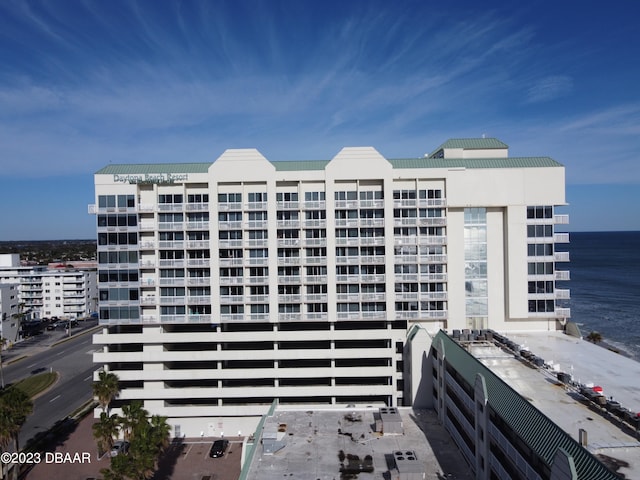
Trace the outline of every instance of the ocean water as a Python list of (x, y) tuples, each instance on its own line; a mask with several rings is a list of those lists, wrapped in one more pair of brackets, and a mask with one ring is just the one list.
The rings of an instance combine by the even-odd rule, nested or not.
[(562, 247), (570, 252), (570, 262), (559, 267), (570, 270), (571, 281), (557, 285), (561, 288), (569, 288), (571, 293), (569, 304), (571, 311), (571, 320), (579, 325), (583, 337), (591, 331), (600, 332), (605, 342), (624, 351), (630, 356), (640, 361), (640, 232), (584, 232), (582, 233), (570, 233), (570, 243)]

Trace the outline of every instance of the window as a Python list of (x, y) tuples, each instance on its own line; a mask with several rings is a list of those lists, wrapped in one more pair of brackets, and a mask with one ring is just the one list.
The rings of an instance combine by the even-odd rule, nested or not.
[(528, 244), (528, 256), (553, 256), (553, 244)]
[(393, 194), (393, 198), (397, 200), (400, 199), (409, 199), (411, 200), (416, 199), (416, 191), (414, 190), (394, 190)]
[(189, 194), (188, 197), (188, 203), (207, 203), (209, 200), (209, 195), (207, 194)]
[(158, 197), (158, 203), (161, 204), (174, 204), (183, 203), (183, 195), (181, 194), (159, 194)]
[(309, 220), (313, 220), (326, 219), (326, 211), (324, 210), (311, 210), (309, 211), (305, 211), (305, 219)]
[(305, 201), (324, 201), (325, 199), (325, 192), (305, 192)]
[(442, 198), (442, 190), (436, 189), (430, 189), (426, 190), (419, 190), (419, 198), (422, 199), (438, 199)]
[(298, 193), (296, 192), (277, 192), (276, 195), (276, 201), (279, 202), (294, 202), (298, 201)]
[(549, 219), (553, 218), (553, 206), (528, 206), (527, 209), (527, 219)]
[(219, 239), (222, 240), (240, 240), (243, 238), (242, 233), (244, 233), (240, 230), (231, 230), (229, 231), (219, 231)]
[(377, 191), (361, 191), (360, 194), (360, 200), (374, 200), (383, 199), (384, 197), (384, 193), (381, 189)]
[(527, 234), (529, 238), (533, 238), (552, 237), (553, 235), (553, 225), (527, 225)]
[(218, 196), (218, 202), (221, 203), (240, 203), (242, 200), (242, 194), (240, 193), (219, 193)]
[(265, 211), (258, 211), (256, 212), (249, 212), (249, 221), (266, 221), (267, 219), (267, 212)]
[(355, 191), (336, 191), (335, 194), (335, 200), (357, 200), (357, 191), (353, 190)]
[(267, 200), (267, 193), (265, 192), (252, 192), (248, 193), (248, 202), (251, 203), (266, 202)]

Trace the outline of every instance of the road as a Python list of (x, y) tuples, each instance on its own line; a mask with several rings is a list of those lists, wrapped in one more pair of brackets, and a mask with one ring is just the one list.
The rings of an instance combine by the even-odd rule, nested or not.
[(5, 365), (4, 372), (6, 383), (14, 382), (24, 377), (46, 371), (52, 370), (59, 373), (59, 379), (51, 388), (34, 400), (34, 411), (28, 418), (20, 433), (20, 442), (23, 446), (26, 441), (39, 432), (48, 430), (59, 420), (64, 418), (91, 398), (91, 386), (94, 372), (98, 367), (92, 364), (92, 353), (97, 348), (92, 346), (92, 334), (85, 330), (82, 334), (74, 332), (74, 336), (62, 343), (46, 348), (46, 343), (65, 338), (60, 334), (60, 338), (45, 337), (40, 341), (45, 345), (44, 349), (10, 365)]

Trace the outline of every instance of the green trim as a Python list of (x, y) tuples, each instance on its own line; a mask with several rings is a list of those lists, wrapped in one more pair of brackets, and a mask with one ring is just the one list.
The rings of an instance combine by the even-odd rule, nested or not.
[(464, 349), (444, 332), (440, 331), (435, 338), (441, 342), (445, 361), (453, 367), (465, 380), (470, 386), (474, 386), (476, 375), (481, 375), (485, 380), (488, 403), (492, 409), (536, 455), (551, 468), (557, 449), (562, 448), (575, 463), (575, 468), (579, 479), (619, 480), (620, 478), (609, 470), (595, 457), (570, 436), (483, 364)]
[(255, 454), (257, 447), (261, 442), (263, 429), (267, 418), (273, 416), (279, 400), (274, 399), (267, 413), (261, 417), (254, 434), (254, 441), (252, 445), (247, 447), (244, 464), (244, 465), (237, 480), (247, 480)]
[(96, 174), (116, 174), (120, 175), (133, 174), (147, 174), (176, 173), (207, 173), (212, 163), (177, 163), (155, 164), (151, 163), (149, 164), (111, 164), (96, 172)]

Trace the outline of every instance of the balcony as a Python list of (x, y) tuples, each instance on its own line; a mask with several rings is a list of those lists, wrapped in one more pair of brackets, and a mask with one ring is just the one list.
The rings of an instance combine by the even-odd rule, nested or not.
[(291, 219), (287, 220), (277, 220), (276, 225), (277, 223), (277, 228), (293, 228), (297, 229), (300, 228), (300, 220), (296, 219)]
[(249, 202), (245, 205), (247, 210), (256, 211), (266, 211), (267, 209), (267, 202)]
[(218, 224), (220, 230), (241, 230), (242, 228), (243, 222), (241, 221), (220, 221)]
[(263, 303), (268, 303), (270, 299), (270, 296), (265, 294), (260, 294), (258, 295), (249, 295), (247, 298), (247, 303), (260, 303), (265, 304)]
[(305, 284), (326, 284), (327, 282), (327, 275), (309, 275), (305, 276)]
[(322, 201), (306, 201), (302, 202), (302, 208), (305, 209), (314, 210), (318, 210), (318, 209), (322, 210), (326, 209), (326, 203), (323, 199)]
[(360, 219), (359, 220), (359, 226), (362, 227), (384, 227), (385, 222), (383, 218), (362, 218)]
[(182, 268), (184, 268), (185, 264), (185, 260), (183, 259), (160, 259), (158, 263), (160, 267)]
[(304, 265), (326, 265), (328, 259), (324, 256), (319, 256), (317, 257), (304, 257), (303, 260)]
[(396, 292), (395, 295), (396, 301), (412, 301), (417, 302), (419, 298), (419, 293), (417, 292)]
[(360, 301), (360, 294), (358, 293), (338, 293), (336, 297), (338, 302), (356, 302)]
[(186, 283), (189, 286), (198, 286), (203, 285), (207, 286), (211, 284), (210, 283), (211, 278), (209, 277), (188, 277)]
[(384, 200), (382, 199), (372, 199), (370, 200), (360, 200), (359, 203), (359, 208), (384, 208)]
[(280, 247), (296, 247), (300, 245), (300, 239), (298, 238), (279, 238), (277, 241), (277, 246)]
[(417, 255), (396, 255), (394, 259), (395, 264), (416, 264), (418, 259)]
[(245, 317), (244, 318), (244, 313), (236, 313), (234, 314), (221, 314), (220, 317), (221, 321), (224, 322), (243, 321)]
[(220, 305), (239, 304), (243, 304), (244, 302), (244, 296), (242, 295), (224, 295), (220, 296)]
[(419, 219), (419, 225), (422, 226), (444, 226), (448, 223), (446, 217), (425, 217)]
[(187, 221), (186, 225), (188, 230), (209, 230), (209, 222), (207, 221)]
[[(220, 285), (240, 285), (244, 284), (244, 277), (240, 276), (236, 277), (220, 277)], [(267, 277), (250, 277), (250, 281), (253, 278), (269, 278)]]
[(179, 231), (184, 229), (184, 222), (159, 222), (158, 224), (158, 228), (159, 230), (168, 231)]
[(410, 217), (408, 218), (394, 218), (394, 226), (398, 227), (407, 226), (415, 226), (419, 223), (417, 217)]
[(218, 210), (221, 211), (238, 211), (242, 210), (242, 204), (239, 202), (222, 202), (218, 204)]
[(361, 283), (384, 283), (385, 281), (385, 274), (362, 274), (361, 277)]
[(566, 270), (557, 270), (554, 272), (555, 280), (558, 281), (569, 281), (570, 279), (570, 271)]
[[(159, 244), (159, 248), (164, 249), (184, 249), (184, 241), (160, 241)], [(147, 243), (151, 243), (153, 242), (149, 242)]]
[(361, 293), (361, 300), (364, 302), (384, 302), (386, 299), (386, 294), (381, 292), (377, 292), (373, 293), (372, 293), (365, 292)]
[(335, 222), (335, 226), (338, 227), (358, 227), (360, 221), (356, 218), (351, 218), (349, 219), (336, 219)]
[(186, 204), (186, 210), (190, 212), (197, 211), (208, 211), (209, 209), (209, 203), (190, 203)]
[(221, 239), (218, 244), (220, 249), (221, 248), (229, 248), (242, 247), (243, 245), (243, 240), (241, 239), (231, 239), (233, 240), (225, 239)]
[(394, 199), (394, 200), (393, 204), (394, 208), (409, 207), (416, 207), (417, 205), (417, 200), (415, 199)]
[(299, 202), (297, 201), (278, 201), (277, 200), (276, 205), (277, 210), (295, 210), (299, 209)]
[(360, 245), (365, 246), (383, 246), (385, 243), (385, 237), (381, 236), (379, 237), (361, 237), (359, 243)]
[(359, 257), (360, 259), (360, 263), (364, 265), (377, 265), (384, 264), (385, 262), (385, 256), (383, 255), (370, 255), (368, 256), (363, 256)]
[(241, 266), (245, 265), (244, 264), (244, 259), (242, 258), (221, 258), (219, 261), (219, 265), (222, 267)]
[(438, 254), (434, 255), (420, 255), (419, 258), (419, 263), (424, 264), (439, 264), (446, 263), (447, 261), (447, 255), (441, 254)]
[[(248, 239), (246, 242), (247, 247), (252, 248), (267, 248), (268, 246), (268, 239)], [(242, 242), (241, 244), (237, 246), (242, 246)]]
[(448, 293), (446, 292), (421, 292), (419, 295), (419, 300), (422, 301), (446, 301), (448, 298)]
[(211, 304), (211, 298), (212, 297), (204, 295), (206, 296), (188, 296), (187, 299), (187, 304), (192, 305), (207, 305)]
[(302, 314), (298, 312), (294, 312), (296, 313), (278, 313), (278, 320), (283, 321), (297, 321), (301, 320), (302, 316)]
[(160, 212), (182, 212), (184, 209), (184, 204), (180, 203), (161, 203), (157, 205), (157, 211)]
[(185, 299), (184, 295), (179, 297), (160, 297), (160, 305), (185, 305)]
[(304, 239), (303, 240), (303, 246), (306, 247), (322, 247), (326, 246), (326, 238), (306, 238)]
[(211, 246), (208, 240), (191, 240), (186, 242), (186, 248), (191, 249), (207, 249)]
[(360, 283), (360, 276), (356, 274), (351, 274), (353, 275), (336, 275), (336, 282), (341, 283)]
[(570, 298), (570, 290), (568, 289), (555, 289), (555, 299), (562, 300), (569, 300)]
[(446, 199), (444, 198), (434, 198), (432, 199), (419, 199), (418, 202), (418, 207), (446, 207)]
[(266, 230), (268, 227), (268, 221), (266, 220), (250, 220), (245, 223), (247, 229), (261, 229)]
[(447, 237), (445, 236), (420, 236), (417, 242), (421, 245), (446, 245), (447, 241)]
[(561, 318), (559, 319), (569, 318), (571, 317), (571, 313), (570, 308), (562, 308), (556, 307), (555, 312), (555, 318)]
[(554, 243), (569, 243), (569, 233), (554, 233)]
[(304, 295), (304, 302), (307, 303), (326, 303), (328, 299), (328, 295), (326, 293), (322, 294), (308, 294)]
[(299, 275), (282, 275), (284, 276), (279, 276), (277, 277), (279, 285), (280, 284), (300, 284), (301, 282), (301, 276)]
[(302, 222), (303, 228), (326, 228), (326, 220), (324, 219), (307, 219)]
[(209, 267), (210, 265), (210, 259), (208, 258), (190, 258), (188, 259), (187, 260), (187, 267)]
[(295, 266), (300, 265), (301, 262), (300, 257), (293, 256), (291, 257), (278, 257), (277, 265), (281, 266)]
[(245, 259), (245, 265), (248, 266), (252, 267), (261, 266), (268, 266), (269, 261), (269, 257), (250, 257)]
[(303, 297), (299, 294), (286, 294), (284, 295), (278, 295), (278, 302), (281, 303), (297, 303), (295, 304), (301, 303)]
[(335, 203), (335, 208), (338, 209), (354, 209), (359, 207), (359, 201), (357, 200), (336, 200)]
[(570, 256), (569, 252), (555, 252), (554, 255), (554, 261), (559, 262), (569, 262), (570, 260)]
[[(248, 283), (252, 285), (267, 285), (269, 282), (269, 277), (267, 276), (250, 276), (248, 279)], [(241, 282), (237, 282), (240, 284), (244, 283), (242, 277), (231, 277), (234, 278), (240, 278)]]
[(360, 257), (356, 256), (337, 256), (336, 259), (336, 264), (341, 265), (358, 265), (360, 262)]

